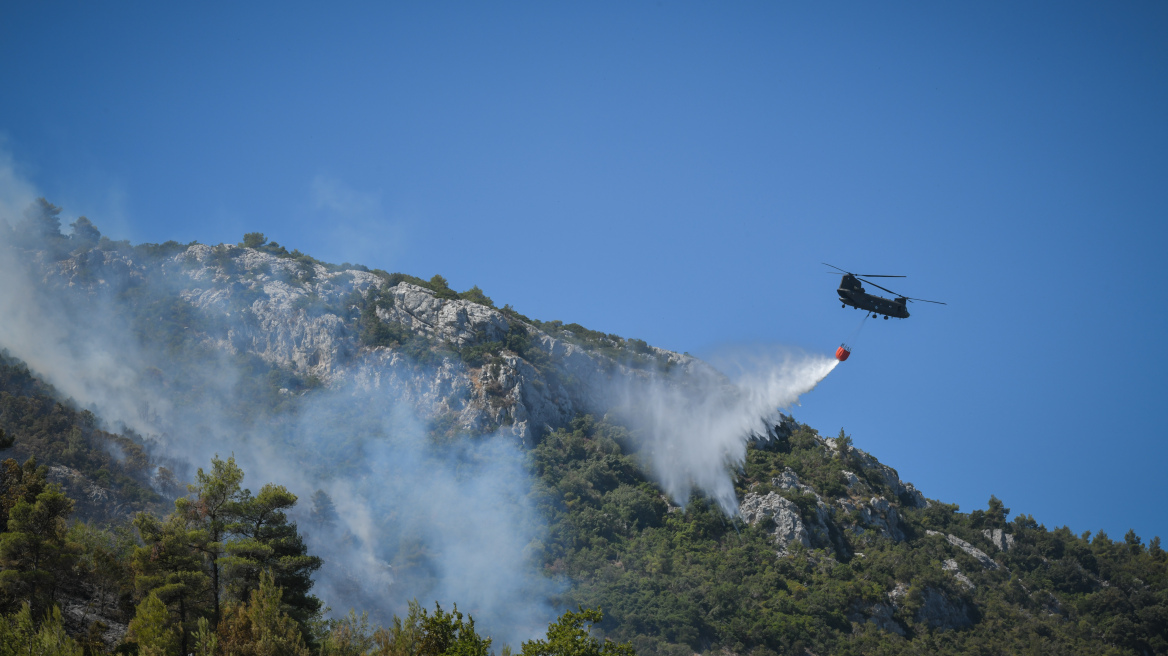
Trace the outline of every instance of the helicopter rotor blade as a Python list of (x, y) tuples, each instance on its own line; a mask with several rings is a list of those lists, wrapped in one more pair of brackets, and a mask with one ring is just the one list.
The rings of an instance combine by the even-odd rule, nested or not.
[(894, 277), (901, 278), (907, 277), (902, 275), (867, 274), (856, 274), (845, 270), (825, 262), (821, 263), (832, 268), (840, 272), (858, 277), (886, 277), (890, 278)]
[(893, 291), (868, 280), (866, 280), (857, 276), (857, 280), (858, 279), (882, 290), (895, 295), (899, 297), (901, 295)]
[(938, 304), (947, 305), (947, 303), (935, 301), (924, 299), (908, 297), (904, 297), (909, 301), (917, 301), (933, 303)]

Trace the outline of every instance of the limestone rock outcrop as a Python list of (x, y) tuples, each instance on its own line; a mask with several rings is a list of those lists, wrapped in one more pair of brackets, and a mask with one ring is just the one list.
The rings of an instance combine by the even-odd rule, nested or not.
[(960, 571), (959, 564), (953, 559), (947, 559), (942, 564), (942, 569), (953, 574), (954, 576), (966, 589), (971, 590), (976, 587), (972, 580)]
[(799, 508), (795, 503), (774, 492), (763, 495), (748, 493), (740, 505), (740, 511), (744, 520), (751, 525), (757, 525), (769, 520), (769, 528), (767, 532), (771, 534), (773, 541), (779, 548), (779, 555), (787, 555), (790, 545), (797, 543), (806, 548), (811, 548), (811, 541), (807, 529), (802, 520)]
[[(607, 338), (604, 349), (585, 343), (564, 329), (551, 334), (517, 314), (434, 291), (383, 272), (372, 272), (360, 267), (327, 267), (300, 254), (278, 255), (259, 249), (225, 245), (196, 244), (155, 249), (162, 254), (145, 258), (132, 248), (78, 252), (58, 262), (42, 261), (49, 286), (102, 293), (102, 289), (147, 288), (168, 297), (176, 297), (186, 308), (168, 308), (167, 313), (188, 312), (193, 321), (183, 328), (226, 356), (250, 355), (328, 387), (354, 386), (410, 406), (423, 422), (446, 418), (461, 431), (506, 433), (526, 443), (584, 412), (603, 414), (620, 401), (613, 390), (648, 376), (648, 369), (667, 368), (682, 373), (697, 371), (712, 375), (713, 370), (693, 358), (647, 345), (635, 350), (618, 338)], [(387, 345), (371, 345), (360, 336), (372, 320), (400, 338)], [(429, 355), (422, 364), (399, 343), (410, 341)], [(523, 354), (507, 348), (507, 338), (520, 334), (526, 350)], [(477, 347), (489, 356), (467, 362), (459, 354)]]
[(951, 534), (944, 534), (937, 531), (930, 530), (926, 533), (931, 536), (938, 536), (943, 537), (950, 543), (976, 559), (985, 569), (999, 569), (1000, 565), (984, 552), (970, 544), (966, 541)]
[(1008, 551), (1013, 548), (1014, 542), (1014, 535), (1006, 533), (1001, 529), (996, 528), (994, 529), (984, 529), (983, 533), (988, 540), (1000, 551)]

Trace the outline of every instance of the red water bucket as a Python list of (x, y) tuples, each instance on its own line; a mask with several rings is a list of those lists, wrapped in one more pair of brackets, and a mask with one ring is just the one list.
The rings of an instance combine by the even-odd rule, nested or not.
[(851, 351), (849, 347), (845, 344), (841, 344), (841, 345), (837, 350), (835, 355), (837, 359), (841, 362), (846, 361), (850, 355)]

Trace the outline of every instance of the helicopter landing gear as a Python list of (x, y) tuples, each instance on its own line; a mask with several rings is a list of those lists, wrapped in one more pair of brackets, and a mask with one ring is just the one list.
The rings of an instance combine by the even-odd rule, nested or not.
[(888, 320), (888, 316), (885, 316), (884, 319), (887, 320)]

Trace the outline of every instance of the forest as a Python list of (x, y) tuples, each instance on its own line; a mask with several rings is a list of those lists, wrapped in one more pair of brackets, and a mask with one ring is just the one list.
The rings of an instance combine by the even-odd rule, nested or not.
[[(733, 473), (737, 500), (787, 509), (785, 513), (726, 516), (703, 495), (671, 500), (646, 472), (636, 434), (610, 415), (582, 413), (525, 441), (520, 472), (539, 536), (521, 549), (525, 565), (555, 590), (546, 601), (558, 617), (541, 637), (510, 646), (481, 633), (470, 613), (426, 599), (393, 599), (401, 614), (373, 622), (366, 610), (314, 595), (325, 560), (306, 545), (337, 513), (327, 493), (298, 499), (290, 481), (252, 481), (229, 451), (205, 462), (181, 462), (166, 455), (156, 439), (107, 420), (53, 387), (16, 356), (0, 354), (0, 654), (470, 654), (710, 654), (1168, 654), (1168, 558), (1159, 539), (1049, 528), (991, 495), (984, 509), (971, 510), (910, 494), (891, 469), (852, 445), (844, 430), (831, 439), (790, 418), (748, 445), (744, 465)], [(500, 309), (478, 287), (456, 293), (440, 275), (428, 280), (351, 265), (328, 265), (249, 232), (242, 244), (200, 248), (204, 261), (185, 255), (188, 245), (113, 243), (82, 217), (64, 237), (53, 205), (44, 203), (13, 231), (10, 249), (35, 269), (38, 293), (108, 298), (143, 357), (136, 384), (184, 400), (183, 419), (210, 417), (239, 435), (265, 434), (287, 451), (297, 450), (296, 417), (329, 390), (310, 369), (281, 365), (245, 349), (219, 352), (216, 345), (255, 320), (247, 308), (270, 310), (264, 285), (301, 290), (281, 312), (297, 326), (334, 317), (338, 339), (347, 335), (362, 353), (403, 355), (414, 371), (440, 367), (478, 375), (485, 408), (514, 411), (520, 389), (509, 397), (491, 373), (506, 359), (519, 371), (534, 370), (532, 390), (577, 385), (537, 340), (551, 338), (580, 347), (602, 367), (651, 374), (668, 370), (646, 343), (558, 321), (533, 321), (507, 305)], [(495, 336), (459, 345), (384, 319), (397, 301), (387, 290), (405, 282), (437, 299), (488, 308), (510, 323)], [(326, 451), (304, 451), (308, 469), (369, 476), (364, 462), (372, 447), (390, 437), (357, 400), (322, 413)], [(474, 465), (459, 446), (480, 444), (484, 435), (459, 428), (448, 411), (420, 422), (430, 455), (419, 466), (439, 468), (444, 454), (460, 476)], [(224, 299), (220, 314), (200, 310), (161, 280), (164, 266), (201, 274), (206, 293)], [(50, 278), (34, 267), (47, 261), (71, 278)], [(382, 536), (403, 532), (388, 515)], [(85, 322), (89, 316), (72, 316), (67, 303), (61, 321)], [(364, 288), (348, 284), (365, 275)]]
[[(0, 654), (93, 655), (113, 653), (227, 655), (438, 655), (479, 656), (511, 654), (509, 644), (493, 651), (491, 638), (477, 633), (473, 617), (435, 605), (432, 611), (411, 599), (406, 618), (394, 617), (390, 627), (370, 626), (367, 616), (353, 611), (337, 620), (324, 617), (321, 601), (311, 594), (313, 572), (321, 566), (321, 559), (309, 554), (295, 524), (289, 522), (285, 512), (299, 501), (282, 486), (267, 483), (255, 494), (243, 486), (244, 472), (230, 459), (213, 458), (209, 471), (199, 468), (195, 482), (164, 518), (140, 511), (130, 523), (100, 527), (80, 521), (68, 522), (75, 504), (32, 458), (19, 466), (13, 458), (3, 461), (0, 506), (7, 529), (0, 534), (0, 592), (5, 614), (0, 619)], [(521, 653), (527, 656), (581, 655), (596, 656), (633, 656), (632, 646), (592, 637), (588, 629), (603, 618), (600, 610), (565, 611), (549, 628), (545, 638), (523, 642)], [(89, 598), (80, 620), (82, 631), (69, 632), (61, 610), (63, 600)], [(96, 616), (128, 618), (127, 630), (111, 639), (109, 626)]]
[[(1158, 538), (1145, 542), (1131, 531), (1121, 539), (1045, 527), (991, 498), (986, 509), (965, 513), (939, 501), (919, 510), (900, 505), (905, 540), (843, 529), (837, 547), (804, 549), (778, 556), (765, 527), (727, 518), (699, 496), (680, 509), (643, 475), (624, 427), (583, 415), (570, 426), (547, 435), (530, 453), (534, 500), (549, 521), (549, 532), (534, 557), (548, 577), (565, 576), (573, 583), (559, 604), (566, 610), (543, 638), (522, 644), (523, 654), (618, 653), (690, 654), (724, 650), (739, 654), (1005, 653), (1120, 654), (1165, 653), (1168, 604), (1167, 558)], [(95, 421), (9, 358), (4, 361), (0, 407), (8, 455), (0, 471), (0, 598), (5, 616), (0, 631), (9, 653), (74, 654), (510, 654), (510, 645), (494, 646), (461, 611), (410, 601), (407, 615), (374, 627), (359, 609), (328, 619), (311, 587), (321, 559), (307, 552), (300, 528), (287, 515), (300, 500), (278, 483), (265, 483), (253, 494), (233, 458), (215, 458), (169, 507), (159, 495), (133, 483), (133, 459), (109, 462), (103, 442), (118, 437), (94, 428)], [(742, 495), (789, 468), (819, 492), (839, 491), (841, 468), (850, 466), (878, 490), (883, 483), (855, 450), (828, 451), (814, 430), (802, 425), (782, 443), (753, 446), (737, 484)], [(129, 521), (82, 521), (73, 517), (76, 505), (40, 462), (66, 462), (121, 489), (140, 508)], [(1012, 547), (994, 554), (995, 566), (986, 567), (930, 532), (954, 534), (992, 553), (983, 532), (996, 529), (1012, 535)], [(882, 627), (856, 611), (884, 603), (899, 585), (903, 596)], [(964, 621), (948, 626), (927, 611), (941, 597), (961, 610)], [(312, 499), (314, 520), (329, 521), (328, 498)], [(812, 520), (808, 494), (784, 490)], [(938, 566), (949, 559), (959, 562), (965, 583)], [(126, 623), (119, 636), (108, 623)]]

